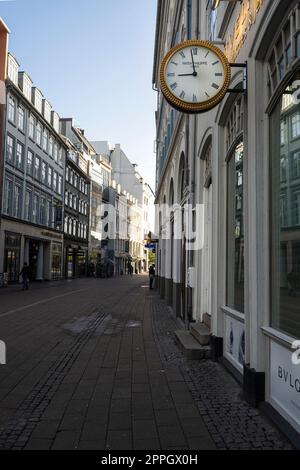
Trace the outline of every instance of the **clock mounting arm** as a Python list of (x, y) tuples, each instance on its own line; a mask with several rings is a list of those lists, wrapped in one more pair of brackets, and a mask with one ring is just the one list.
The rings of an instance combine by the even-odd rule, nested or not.
[(243, 70), (243, 86), (241, 89), (240, 87), (236, 88), (228, 88), (227, 92), (230, 93), (241, 93), (246, 95), (247, 94), (248, 86), (248, 64), (246, 60), (245, 62), (241, 63), (231, 63), (229, 64), (231, 68), (242, 68)]

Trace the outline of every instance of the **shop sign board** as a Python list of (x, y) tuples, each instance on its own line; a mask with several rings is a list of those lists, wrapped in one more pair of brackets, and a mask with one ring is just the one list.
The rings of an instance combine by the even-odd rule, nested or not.
[(281, 345), (275, 341), (271, 341), (271, 388), (270, 393), (272, 401), (274, 402), (290, 416), (300, 431), (300, 366), (293, 363), (292, 359), (293, 355), (293, 351)]

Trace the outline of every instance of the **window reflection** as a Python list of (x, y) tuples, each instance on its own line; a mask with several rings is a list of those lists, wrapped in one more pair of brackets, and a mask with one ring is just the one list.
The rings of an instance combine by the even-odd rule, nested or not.
[(228, 163), (228, 181), (227, 194), (228, 208), (227, 253), (227, 305), (232, 308), (244, 314), (244, 209), (243, 205), (244, 175), (243, 161), (244, 149), (244, 145), (241, 141), (236, 147)]
[(272, 210), (272, 226), (271, 230), (272, 246), (272, 326), (299, 339), (300, 335), (300, 107), (295, 90), (295, 82), (299, 77), (295, 76), (282, 95), (277, 107), (272, 116), (271, 140), (273, 147), (271, 164)]

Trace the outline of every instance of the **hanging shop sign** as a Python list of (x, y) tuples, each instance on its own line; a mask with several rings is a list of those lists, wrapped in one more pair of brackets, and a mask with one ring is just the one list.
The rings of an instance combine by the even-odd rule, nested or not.
[(172, 48), (163, 59), (160, 70), (160, 86), (163, 94), (170, 105), (180, 111), (187, 113), (200, 113), (208, 111), (218, 105), (224, 97), (228, 90), (231, 77), (231, 67), (224, 53), (217, 47), (209, 41), (197, 40), (188, 40)]

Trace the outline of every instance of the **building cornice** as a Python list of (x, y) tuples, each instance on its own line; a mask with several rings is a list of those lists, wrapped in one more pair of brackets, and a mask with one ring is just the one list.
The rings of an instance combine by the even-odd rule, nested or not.
[(64, 147), (66, 149), (68, 148), (65, 142), (61, 136), (55, 129), (45, 118), (26, 97), (18, 87), (8, 78), (6, 81), (6, 85), (7, 91), (11, 90), (22, 100), (30, 107), (30, 111), (37, 117), (41, 120), (44, 126), (48, 128), (49, 131), (56, 136), (56, 137)]

